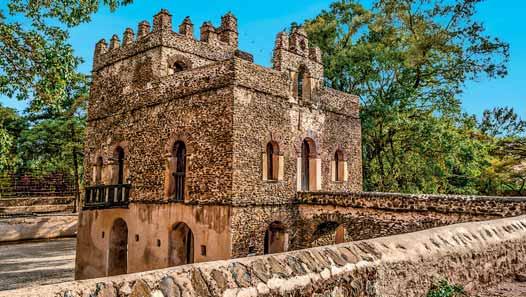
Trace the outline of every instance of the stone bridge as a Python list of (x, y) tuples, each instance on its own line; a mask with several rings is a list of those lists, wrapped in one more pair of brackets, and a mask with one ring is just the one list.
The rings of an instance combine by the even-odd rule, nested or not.
[(181, 266), (167, 269), (129, 275), (75, 282), (3, 292), (0, 296), (21, 297), (63, 297), (91, 296), (95, 297), (138, 296), (166, 297), (179, 296), (369, 296), (403, 297), (424, 296), (434, 280), (445, 279), (463, 285), (469, 292), (496, 284), (511, 275), (526, 268), (526, 216), (452, 225), (406, 234), (315, 248), (279, 254)]

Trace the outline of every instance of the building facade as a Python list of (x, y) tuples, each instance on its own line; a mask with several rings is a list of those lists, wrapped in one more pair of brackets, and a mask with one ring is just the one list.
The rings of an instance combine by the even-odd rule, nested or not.
[[(115, 34), (108, 44), (103, 40), (96, 44), (85, 147), (85, 169), (86, 191), (79, 220), (76, 266), (76, 279), (83, 279), (143, 271), (185, 264), (278, 252), (306, 247), (317, 243), (305, 243), (298, 217), (297, 196), (299, 192), (347, 192), (362, 190), (361, 155), (361, 133), (358, 98), (323, 86), (323, 67), (320, 49), (311, 46), (304, 30), (299, 27), (289, 34), (282, 32), (276, 37), (272, 69), (255, 65), (251, 55), (238, 49), (237, 18), (230, 13), (223, 16), (219, 28), (206, 21), (200, 28), (200, 39), (195, 39), (192, 21), (187, 17), (174, 31), (171, 15), (163, 9), (154, 18), (152, 27), (147, 21), (139, 23), (137, 35), (130, 29), (125, 30), (122, 42)], [(345, 230), (336, 226), (325, 226), (334, 229), (332, 242), (345, 242)]]

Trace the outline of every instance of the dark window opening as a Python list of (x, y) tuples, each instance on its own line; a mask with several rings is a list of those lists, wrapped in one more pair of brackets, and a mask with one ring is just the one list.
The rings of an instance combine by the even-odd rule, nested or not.
[(207, 246), (203, 245), (201, 247), (201, 254), (202, 256), (206, 256), (206, 247)]
[(266, 149), (267, 169), (267, 180), (271, 180), (273, 181), (278, 180), (278, 176), (279, 164), (278, 165), (279, 157), (278, 152), (279, 148), (276, 142), (269, 142), (267, 145)]
[(102, 178), (102, 173), (103, 161), (102, 157), (99, 156), (97, 159), (96, 164), (95, 180), (95, 184), (101, 184)]
[(302, 188), (301, 186), (302, 191), (308, 191), (309, 189), (309, 182), (310, 162), (310, 146), (307, 140), (303, 140), (301, 155), (302, 159), (302, 184), (301, 182)]
[(340, 182), (344, 180), (344, 176), (343, 155), (342, 151), (338, 150), (337, 150), (334, 157), (335, 173), (335, 181)]
[(173, 174), (175, 181), (175, 201), (184, 201), (184, 193), (186, 170), (186, 147), (183, 141), (179, 141), (174, 144), (173, 153), (174, 158), (175, 156), (175, 171)]
[(299, 74), (298, 72), (297, 89), (297, 96), (299, 99), (303, 98), (304, 79), (304, 75), (305, 75), (303, 70), (300, 70)]
[(117, 184), (124, 184), (124, 165), (125, 155), (124, 151), (122, 147), (117, 147), (116, 151), (118, 168)]
[(178, 61), (174, 63), (172, 69), (173, 67), (174, 72), (180, 72), (186, 70), (187, 67), (186, 66), (184, 62)]

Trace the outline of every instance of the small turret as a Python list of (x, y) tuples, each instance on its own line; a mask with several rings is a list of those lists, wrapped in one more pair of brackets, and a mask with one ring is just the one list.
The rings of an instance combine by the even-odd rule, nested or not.
[(283, 49), (288, 50), (289, 48), (289, 36), (287, 32), (279, 32), (276, 38), (275, 45), (275, 49)]
[(107, 51), (107, 43), (105, 39), (101, 39), (96, 45), (95, 48), (94, 57), (96, 58), (101, 55), (105, 54)]
[(238, 31), (237, 18), (230, 12), (221, 18), (220, 36), (220, 40), (234, 47), (238, 48)]
[(300, 55), (307, 56), (309, 52), (309, 44), (308, 40), (307, 35), (303, 27), (297, 27), (299, 28), (294, 28), (290, 37), (289, 45), (289, 49), (294, 52)]
[(154, 16), (153, 26), (153, 30), (154, 32), (158, 31), (162, 31), (166, 30), (167, 31), (171, 31), (172, 29), (172, 16), (166, 9), (162, 9), (159, 13)]
[(200, 37), (201, 41), (206, 42), (212, 44), (216, 44), (218, 40), (217, 32), (211, 22), (207, 21), (208, 22), (204, 22), (200, 29)]
[(189, 16), (187, 16), (180, 25), (179, 28), (179, 32), (180, 34), (190, 38), (193, 38), (193, 32), (194, 28)]
[(143, 21), (139, 23), (138, 28), (138, 39), (139, 39), (145, 36), (150, 33), (150, 29), (151, 29), (150, 25), (147, 21)]
[(134, 41), (134, 33), (132, 29), (131, 28), (127, 28), (124, 33), (123, 38), (123, 46), (126, 46), (133, 43)]
[(118, 36), (117, 35), (113, 35), (111, 39), (109, 49), (111, 50), (116, 49), (120, 47), (120, 41)]

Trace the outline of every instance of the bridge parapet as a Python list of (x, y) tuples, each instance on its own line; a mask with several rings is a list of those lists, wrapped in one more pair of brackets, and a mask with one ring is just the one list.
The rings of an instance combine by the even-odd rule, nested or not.
[(302, 192), (298, 194), (297, 202), (300, 204), (315, 205), (328, 205), (357, 208), (368, 208), (382, 210), (419, 212), (435, 212), (453, 214), (486, 215), (486, 216), (509, 217), (526, 214), (526, 197), (508, 197), (486, 196), (411, 194), (371, 192)]
[(462, 285), (469, 291), (493, 285), (521, 270), (526, 268), (526, 254), (523, 249), (526, 244), (526, 216), (483, 222), (465, 223), (406, 234), (264, 256), (196, 264), (136, 274), (52, 285), (18, 290), (1, 292), (0, 296), (20, 297), (77, 296), (175, 296), (184, 296), (381, 296), (424, 296), (437, 278), (443, 278)]

